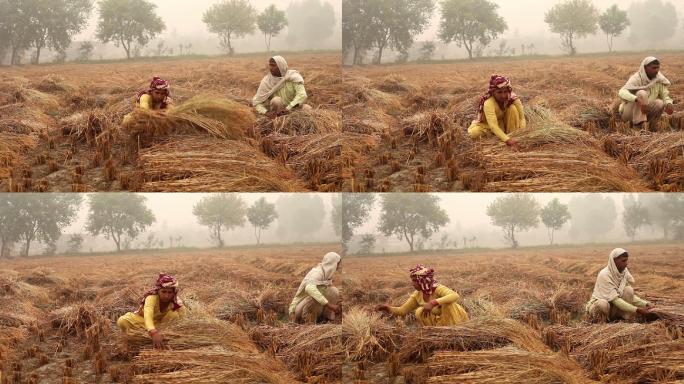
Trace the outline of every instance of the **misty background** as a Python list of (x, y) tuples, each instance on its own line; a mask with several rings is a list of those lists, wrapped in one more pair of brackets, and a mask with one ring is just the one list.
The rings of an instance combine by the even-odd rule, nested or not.
[[(613, 5), (626, 12), (631, 24), (618, 36), (614, 38), (613, 51), (674, 50), (684, 49), (684, 0), (590, 0), (600, 15)], [(506, 23), (507, 29), (497, 36), (483, 51), (481, 55), (487, 57), (533, 55), (560, 55), (568, 53), (562, 48), (560, 35), (551, 31), (550, 27), (545, 21), (545, 14), (554, 6), (568, 0), (489, 0), (497, 6), (496, 12)], [(381, 62), (386, 63), (410, 61), (447, 60), (468, 58), (468, 52), (454, 42), (446, 43), (440, 41), (439, 34), (441, 13), (443, 0), (435, 0), (433, 13), (429, 16), (422, 32), (412, 34), (413, 42), (403, 55), (398, 49), (385, 48)], [(578, 53), (585, 54), (590, 53), (609, 52), (605, 33), (598, 27), (596, 33), (585, 38), (576, 38), (575, 43)], [(653, 4), (657, 7), (658, 15), (646, 18), (642, 8)], [(345, 44), (344, 57), (345, 64), (353, 64), (353, 49)], [(364, 64), (371, 63), (377, 56), (377, 46), (365, 53)], [(657, 31), (664, 34), (665, 38), (649, 39), (644, 35)], [(426, 57), (423, 48), (425, 44), (435, 45), (431, 56)], [(344, 0), (345, 4), (352, 3), (357, 0)], [(674, 13), (667, 11), (671, 5)], [(345, 41), (351, 38), (344, 37)]]
[[(284, 0), (276, 2), (272, 0), (247, 0), (259, 14), (271, 5), (284, 12), (289, 24), (276, 36), (271, 39), (271, 51), (290, 51), (341, 50), (341, 0)], [(165, 25), (165, 29), (147, 44), (135, 52), (137, 56), (148, 57), (190, 55), (224, 55), (227, 51), (221, 47), (218, 35), (209, 31), (207, 25), (202, 21), (203, 15), (211, 6), (221, 2), (217, 0), (146, 0), (156, 6), (154, 13), (159, 16)], [(90, 60), (126, 59), (125, 51), (111, 43), (98, 42), (96, 35), (101, 0), (90, 0), (94, 5), (83, 29), (72, 37), (71, 44), (61, 53), (53, 49), (44, 48), (40, 62), (58, 62), (78, 60), (81, 55), (79, 48), (83, 43), (92, 43), (93, 47), (89, 55)], [(267, 51), (263, 35), (257, 27), (255, 32), (242, 38), (234, 38), (232, 44), (236, 54), (247, 54)], [(26, 63), (30, 61), (36, 50), (30, 47), (23, 54), (21, 62)], [(10, 52), (2, 52), (0, 43), (0, 64), (8, 64)], [(2, 39), (2, 19), (0, 15), (0, 39)]]
[[(628, 243), (632, 241), (625, 229), (624, 221), (625, 207), (630, 205), (634, 210), (641, 211), (648, 223), (642, 222), (635, 234), (634, 241), (644, 241), (681, 239), (674, 232), (675, 225), (669, 221), (669, 233), (665, 234), (662, 227), (658, 225), (659, 210), (656, 206), (663, 203), (668, 199), (676, 204), (669, 206), (677, 208), (680, 219), (684, 217), (684, 194), (668, 194), (646, 193), (639, 194), (617, 193), (606, 194), (594, 193), (536, 193), (531, 195), (542, 208), (555, 199), (567, 206), (571, 218), (554, 233), (554, 245), (576, 245), (594, 243)], [(487, 207), (499, 198), (512, 196), (514, 194), (496, 193), (436, 193), (438, 204), (447, 214), (449, 222), (427, 239), (418, 239), (415, 248), (429, 250), (476, 248), (508, 248), (512, 245), (506, 241), (502, 228), (493, 225), (491, 219), (487, 214)], [(378, 230), (381, 213), (381, 194), (376, 194), (375, 201), (369, 215), (361, 226), (353, 230), (354, 235), (350, 242), (349, 253), (359, 253), (363, 247), (362, 242), (365, 235), (372, 235), (376, 238), (371, 253), (409, 252), (409, 247), (406, 241), (395, 236), (384, 236)], [(548, 246), (550, 242), (547, 229), (540, 219), (537, 227), (515, 233), (520, 247), (539, 246)], [(640, 209), (634, 209), (638, 205)]]
[[(331, 219), (332, 205), (336, 194), (272, 193), (268, 194), (250, 193), (231, 194), (243, 200), (247, 208), (263, 197), (269, 205), (273, 203), (277, 216), (261, 234), (261, 244), (330, 243), (339, 242), (339, 236), (335, 234)], [(205, 198), (218, 195), (207, 193), (143, 193), (136, 194), (145, 198), (144, 204), (151, 212), (155, 220), (125, 247), (130, 249), (195, 248), (210, 248), (218, 246), (216, 242), (211, 236), (208, 227), (199, 224), (198, 219), (193, 213), (193, 207)], [(69, 239), (75, 234), (83, 237), (80, 253), (116, 251), (115, 243), (102, 235), (93, 236), (86, 230), (90, 198), (96, 195), (114, 195), (99, 193), (97, 194), (81, 194), (82, 200), (71, 223), (61, 228), (61, 234), (55, 242), (56, 248), (51, 252), (60, 253), (67, 253)], [(238, 228), (223, 231), (222, 235), (225, 247), (256, 245), (254, 229), (246, 217), (244, 224)], [(49, 252), (50, 244), (36, 238), (31, 245), (29, 255), (41, 255)], [(2, 205), (18, 194), (0, 194), (0, 226), (5, 226)], [(20, 256), (22, 249), (22, 239), (13, 244), (10, 256)], [(44, 196), (48, 198), (59, 195), (65, 196), (77, 194), (31, 194)], [(0, 236), (5, 228), (0, 228)]]

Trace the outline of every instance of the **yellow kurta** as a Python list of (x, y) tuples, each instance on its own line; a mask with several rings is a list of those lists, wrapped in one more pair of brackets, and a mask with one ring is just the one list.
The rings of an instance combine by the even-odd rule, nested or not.
[[(136, 102), (136, 107), (147, 110), (159, 110), (159, 108), (155, 108), (153, 101), (152, 96), (148, 94), (143, 94), (139, 100), (137, 104)], [(124, 116), (123, 122), (124, 124), (128, 122), (132, 113), (129, 113)], [(165, 110), (171, 109), (170, 103)]]
[(436, 300), (440, 305), (437, 307), (433, 308), (428, 316), (423, 316), (423, 307), (426, 303), (422, 291), (415, 291), (405, 303), (399, 307), (390, 307), (389, 310), (393, 315), (403, 316), (414, 310), (417, 318), (423, 326), (448, 326), (455, 325), (468, 320), (468, 316), (466, 312), (457, 302), (460, 297), (457, 293), (447, 287), (439, 284), (437, 288), (427, 301)]
[(515, 100), (513, 104), (503, 111), (493, 96), (485, 101), (483, 109), (483, 114), (485, 118), (485, 122), (480, 122), (474, 121), (467, 131), (472, 138), (477, 138), (494, 133), (500, 140), (505, 142), (510, 139), (509, 134), (517, 130), (526, 128), (526, 120), (522, 103), (519, 99)]
[(177, 310), (173, 311), (173, 303), (169, 304), (163, 313), (160, 308), (159, 295), (151, 295), (146, 297), (144, 307), (137, 312), (129, 312), (122, 316), (117, 320), (117, 324), (121, 330), (126, 331), (132, 328), (137, 328), (149, 330), (156, 329), (156, 325), (162, 325), (167, 324), (172, 321), (183, 317), (187, 314), (187, 310), (184, 305)]

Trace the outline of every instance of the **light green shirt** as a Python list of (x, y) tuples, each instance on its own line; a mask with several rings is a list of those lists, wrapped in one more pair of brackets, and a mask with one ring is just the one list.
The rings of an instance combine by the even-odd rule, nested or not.
[[(670, 99), (668, 87), (661, 83), (657, 83), (649, 89), (649, 97), (648, 99), (649, 103), (654, 101), (658, 99), (662, 100), (666, 105), (674, 103), (671, 97)], [(628, 90), (623, 87), (619, 92), (620, 99), (624, 102), (634, 102), (637, 100), (637, 96)]]
[(324, 306), (328, 304), (328, 300), (325, 298), (324, 294), (328, 286), (320, 285), (322, 286), (317, 286), (314, 284), (307, 284), (302, 292), (298, 295), (294, 297), (290, 305), (289, 310), (290, 314), (294, 313), (296, 308), (298, 304), (308, 296), (312, 297), (315, 300), (319, 303)]
[[(285, 105), (288, 111), (298, 105), (303, 105), (306, 101), (308, 97), (303, 83), (297, 83), (290, 81), (286, 81), (282, 87), (272, 95), (269, 101), (274, 97), (280, 97)], [(254, 107), (259, 114), (266, 114), (268, 110), (267, 102), (259, 104)]]

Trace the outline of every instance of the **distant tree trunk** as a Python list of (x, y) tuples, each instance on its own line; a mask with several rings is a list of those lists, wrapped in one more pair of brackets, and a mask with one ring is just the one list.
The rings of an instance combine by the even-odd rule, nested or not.
[(12, 48), (12, 52), (10, 61), (10, 65), (16, 65), (20, 64), (19, 61), (19, 56), (20, 50), (17, 46), (13, 45)]
[(464, 37), (463, 43), (468, 53), (469, 57), (469, 59), (473, 59), (473, 48), (474, 42), (469, 42), (465, 40), (465, 38)]
[(360, 53), (361, 49), (359, 46), (355, 45), (354, 48), (353, 65), (359, 65), (363, 63), (360, 63), (360, 58), (361, 60)]
[(224, 247), (224, 243), (222, 238), (221, 235), (222, 223), (219, 223), (219, 225), (217, 225), (215, 231), (215, 235), (214, 235), (217, 240), (219, 244), (219, 248), (223, 248)]
[(122, 37), (120, 40), (122, 45), (126, 52), (127, 58), (128, 59), (130, 59), (130, 54), (131, 44), (130, 40), (127, 45), (126, 42)]
[(412, 233), (408, 233), (405, 228), (404, 231), (404, 236), (406, 240), (410, 247), (410, 252), (413, 253), (414, 249), (414, 237)]
[(376, 64), (380, 65), (382, 61), (382, 56), (384, 48), (384, 44), (378, 47), (378, 55), (377, 59)]
[(40, 60), (40, 56), (42, 47), (41, 45), (37, 45), (36, 48), (36, 54), (35, 63), (36, 65), (39, 64)]

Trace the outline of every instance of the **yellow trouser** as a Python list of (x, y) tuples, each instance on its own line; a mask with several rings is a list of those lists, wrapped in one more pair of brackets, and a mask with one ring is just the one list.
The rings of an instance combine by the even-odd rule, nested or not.
[[(504, 127), (502, 127), (504, 133), (511, 134), (520, 128), (521, 124), (521, 116), (519, 116), (518, 109), (513, 106), (509, 106), (504, 113)], [(474, 121), (468, 129), (468, 132), (471, 138), (476, 139), (481, 137), (488, 136), (494, 133), (486, 122), (480, 122)]]
[[(146, 330), (144, 318), (136, 313), (129, 312), (124, 315), (118, 318), (117, 325), (122, 331), (126, 332), (130, 329), (137, 329)], [(169, 323), (180, 318), (180, 315), (178, 311), (168, 310), (159, 322), (158, 326), (159, 325), (164, 325)]]

